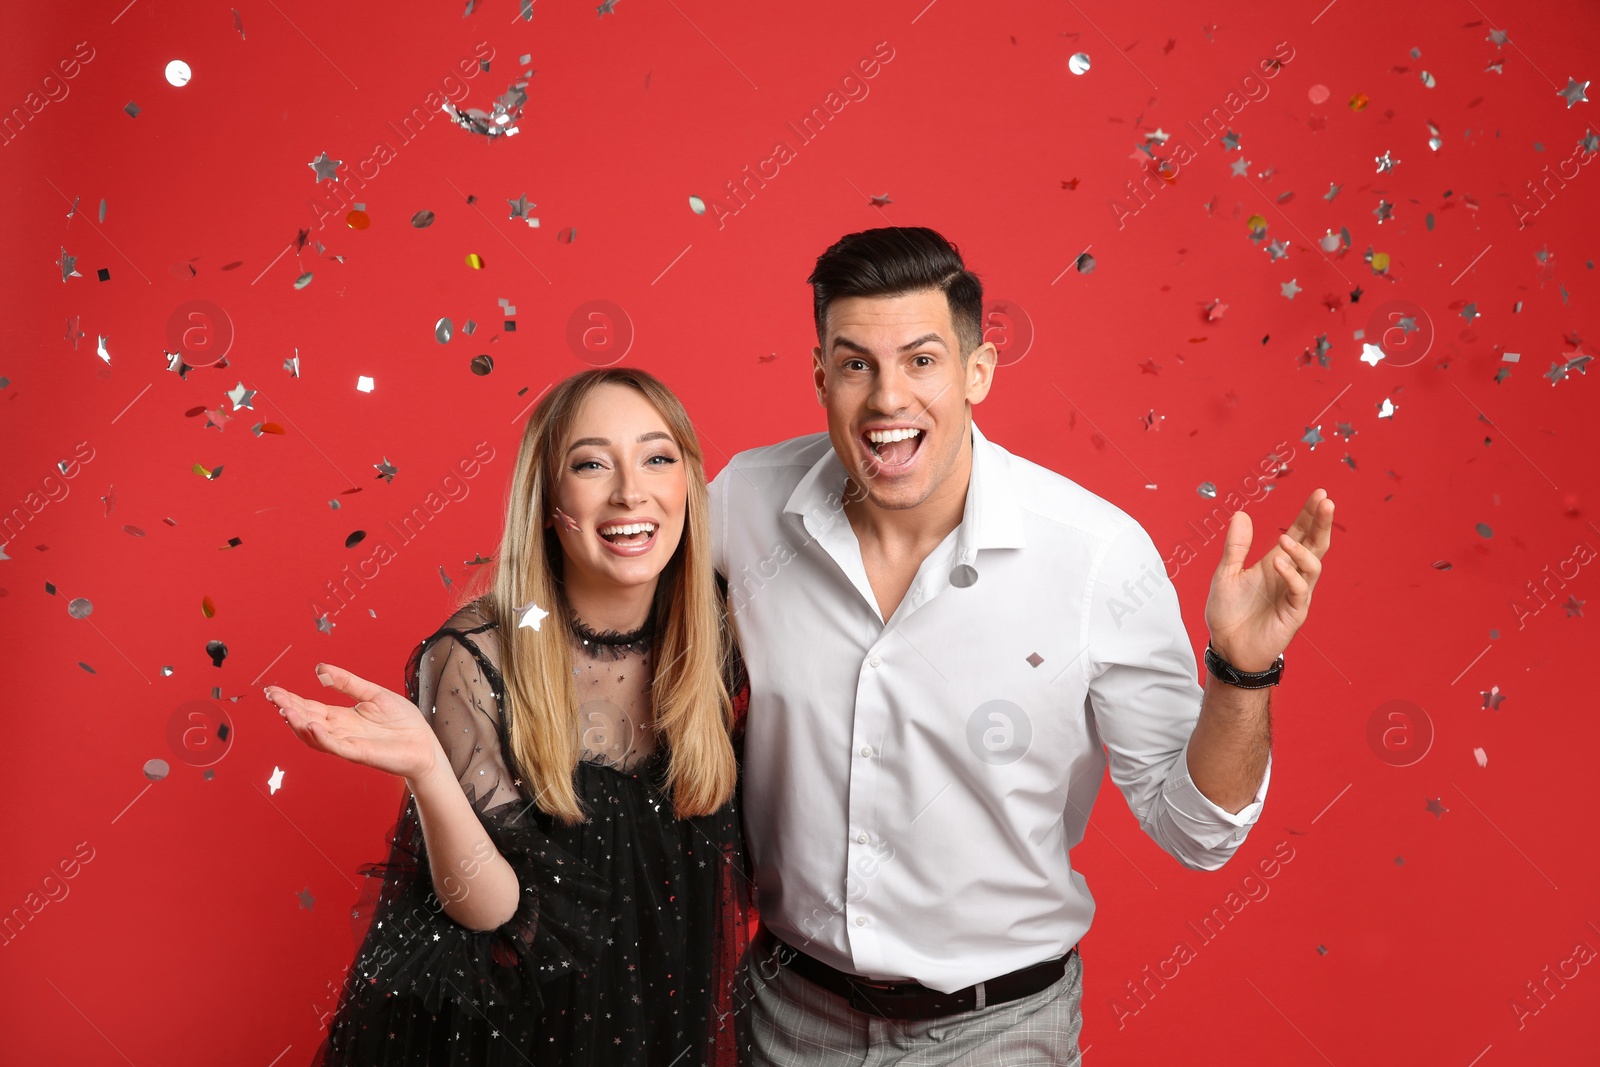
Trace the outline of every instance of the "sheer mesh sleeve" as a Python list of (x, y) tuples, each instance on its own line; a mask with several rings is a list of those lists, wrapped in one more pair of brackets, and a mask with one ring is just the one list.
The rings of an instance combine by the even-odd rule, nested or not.
[(448, 999), (484, 1007), (541, 1004), (540, 983), (593, 965), (604, 948), (603, 914), (609, 906), (610, 888), (597, 874), (551, 841), (540, 828), (541, 811), (522, 796), (504, 753), (500, 679), (492, 625), (460, 613), (414, 649), (406, 665), (406, 693), (429, 720), (464, 791), (493, 845), (517, 873), (520, 903), (510, 920), (493, 930), (475, 931), (450, 919), (437, 895), (413, 796), (407, 795), (393, 836), (389, 861), (364, 866), (361, 873), (382, 883), (371, 926), (355, 965), (363, 984), (379, 995), (410, 994), (421, 998), (425, 1009), (436, 1014)]
[(732, 701), (734, 721), (730, 734), (740, 769), (733, 802), (713, 817), (722, 859), (713, 936), (713, 988), (707, 1030), (707, 1046), (703, 1062), (711, 1067), (734, 1067), (740, 1061), (738, 1013), (749, 1010), (749, 991), (737, 988), (742, 962), (753, 940), (759, 921), (753, 874), (743, 842), (742, 820), (744, 727), (751, 686), (736, 643), (731, 648), (725, 678)]

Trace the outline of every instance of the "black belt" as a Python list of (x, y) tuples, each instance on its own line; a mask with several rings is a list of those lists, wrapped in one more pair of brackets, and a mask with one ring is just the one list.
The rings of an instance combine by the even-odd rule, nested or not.
[(946, 994), (915, 981), (875, 982), (836, 969), (797, 950), (774, 936), (778, 943), (790, 956), (785, 965), (812, 982), (845, 998), (855, 1010), (890, 1018), (916, 1020), (944, 1016), (1017, 999), (1040, 991), (1060, 979), (1077, 948), (1073, 947), (1063, 956), (1011, 972)]

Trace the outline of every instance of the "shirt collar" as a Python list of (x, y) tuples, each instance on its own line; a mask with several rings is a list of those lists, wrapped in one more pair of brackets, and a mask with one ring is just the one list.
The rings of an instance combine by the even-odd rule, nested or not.
[[(972, 468), (962, 521), (958, 528), (957, 563), (973, 564), (977, 551), (984, 549), (1025, 547), (1023, 511), (998, 447), (988, 442), (975, 421), (971, 422), (973, 453)], [(830, 446), (800, 480), (784, 506), (783, 513), (799, 515), (803, 522), (807, 515), (827, 517), (826, 526), (834, 519), (843, 517), (842, 505), (837, 499), (842, 493), (847, 473), (835, 450)]]

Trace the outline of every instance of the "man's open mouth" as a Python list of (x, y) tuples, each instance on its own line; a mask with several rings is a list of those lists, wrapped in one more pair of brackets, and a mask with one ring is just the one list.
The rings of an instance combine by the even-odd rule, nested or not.
[(886, 467), (898, 467), (909, 463), (919, 449), (925, 435), (923, 430), (912, 428), (898, 428), (885, 430), (869, 430), (863, 436), (866, 446), (880, 464)]

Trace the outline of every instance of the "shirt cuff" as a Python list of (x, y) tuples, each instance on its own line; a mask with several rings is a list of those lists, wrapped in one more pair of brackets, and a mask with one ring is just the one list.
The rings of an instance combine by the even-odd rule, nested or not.
[(1172, 774), (1166, 782), (1163, 793), (1167, 803), (1195, 829), (1202, 831), (1206, 828), (1241, 828), (1253, 825), (1261, 812), (1270, 781), (1272, 757), (1269, 751), (1263, 778), (1252, 802), (1236, 813), (1230, 813), (1213, 802), (1194, 784), (1188, 770), (1188, 743), (1187, 741)]

